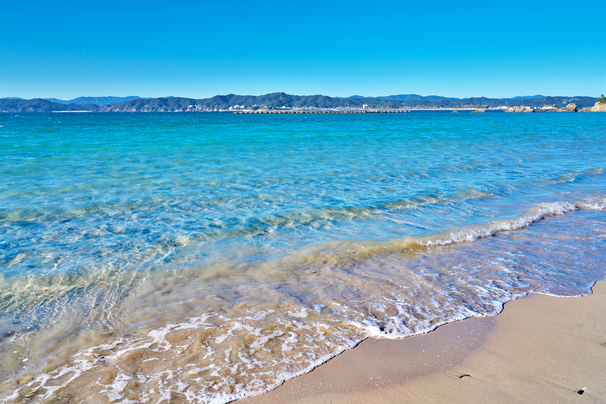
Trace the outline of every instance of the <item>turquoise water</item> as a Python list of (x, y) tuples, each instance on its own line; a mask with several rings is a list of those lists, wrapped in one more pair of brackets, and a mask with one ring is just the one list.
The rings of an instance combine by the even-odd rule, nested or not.
[(505, 301), (532, 292), (571, 295), (588, 293), (593, 282), (605, 277), (606, 207), (606, 114), (533, 114), (418, 112), (405, 114), (234, 115), (225, 113), (175, 114), (0, 114), (0, 388), (1, 402), (72, 400), (159, 402), (167, 397), (187, 402), (223, 402), (272, 389), (286, 379), (305, 372), (369, 336), (396, 338), (430, 330), (441, 324), (470, 316), (498, 313)]

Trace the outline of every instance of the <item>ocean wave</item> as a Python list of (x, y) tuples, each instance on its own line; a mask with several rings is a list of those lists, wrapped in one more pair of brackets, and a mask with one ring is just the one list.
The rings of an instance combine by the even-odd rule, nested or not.
[[(0, 322), (5, 337), (0, 348), (0, 359), (4, 365), (0, 392), (2, 404), (27, 400), (35, 402), (94, 400), (101, 402), (150, 402), (171, 398), (189, 402), (222, 403), (272, 389), (285, 380), (306, 372), (367, 337), (399, 338), (429, 331), (442, 324), (471, 316), (496, 314), (504, 302), (530, 292), (581, 294), (596, 279), (604, 276), (599, 249), (606, 226), (600, 215), (589, 219), (582, 216), (606, 209), (606, 197), (601, 196), (579, 200), (537, 204), (518, 217), (453, 230), (430, 236), (365, 242), (339, 241), (305, 248), (285, 258), (269, 262), (245, 263), (227, 260), (207, 266), (169, 271), (106, 271), (102, 273), (26, 279), (1, 279), (2, 311)], [(38, 312), (38, 321), (19, 329), (19, 319)], [(544, 226), (530, 226), (544, 220)]]
[[(374, 255), (395, 252), (423, 250), (433, 246), (441, 246), (466, 242), (471, 242), (481, 238), (492, 236), (500, 232), (514, 231), (526, 227), (547, 217), (562, 215), (577, 210), (606, 210), (606, 197), (596, 196), (577, 202), (564, 201), (549, 203), (542, 203), (530, 209), (523, 215), (508, 219), (494, 221), (480, 225), (461, 228), (427, 236), (398, 238), (384, 241), (371, 241), (363, 242), (341, 241), (330, 242), (323, 245), (311, 247), (311, 254), (306, 248), (286, 259), (295, 262), (312, 262), (318, 260), (322, 262), (334, 262), (342, 265), (349, 261)], [(348, 258), (342, 262), (338, 262), (344, 257)]]

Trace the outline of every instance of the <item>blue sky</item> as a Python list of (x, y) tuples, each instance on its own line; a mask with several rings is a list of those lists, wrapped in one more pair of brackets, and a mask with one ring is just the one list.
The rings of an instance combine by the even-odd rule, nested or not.
[(200, 98), (229, 93), (258, 95), (279, 91), (300, 95), (321, 94), (336, 96), (362, 95), (371, 96), (411, 93), (425, 95), (506, 97), (520, 95), (598, 95), (606, 92), (606, 1), (591, 0), (580, 3), (557, 1), (460, 2), (446, 1), (418, 2), (394, 1), (308, 1), (304, 2), (252, 1), (211, 2), (205, 1), (35, 1), (21, 2), (4, 0), (0, 9), (0, 96), (73, 98), (79, 96), (180, 96)]

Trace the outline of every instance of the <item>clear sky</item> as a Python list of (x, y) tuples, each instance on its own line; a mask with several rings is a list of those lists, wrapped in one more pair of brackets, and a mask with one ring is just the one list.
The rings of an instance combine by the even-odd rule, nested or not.
[(199, 98), (228, 93), (257, 95), (280, 91), (301, 95), (322, 94), (334, 96), (364, 95), (371, 96), (413, 93), (424, 95), (506, 97), (520, 95), (598, 95), (606, 92), (606, 1), (465, 1), (304, 1), (154, 1), (94, 1), (2, 0), (0, 10), (0, 97), (53, 97), (68, 99), (80, 96), (181, 96)]

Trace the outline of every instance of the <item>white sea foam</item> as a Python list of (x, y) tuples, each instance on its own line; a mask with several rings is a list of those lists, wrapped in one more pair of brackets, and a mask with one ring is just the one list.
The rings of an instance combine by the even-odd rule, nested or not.
[[(18, 402), (26, 392), (50, 403), (57, 393), (78, 395), (84, 374), (115, 375), (100, 383), (96, 391), (110, 402), (142, 402), (179, 397), (191, 403), (221, 403), (270, 390), (288, 379), (308, 371), (367, 337), (396, 338), (428, 332), (443, 324), (468, 317), (499, 313), (504, 302), (532, 291), (551, 293), (555, 284), (575, 294), (584, 287), (575, 268), (578, 251), (556, 259), (553, 264), (562, 266), (555, 283), (545, 277), (545, 273), (531, 266), (549, 261), (551, 250), (564, 255), (569, 243), (591, 243), (596, 230), (571, 215), (536, 226), (531, 225), (551, 216), (562, 216), (569, 212), (604, 210), (606, 198), (600, 197), (577, 202), (556, 202), (537, 205), (521, 216), (426, 237), (396, 239), (382, 242), (331, 244), (329, 249), (320, 250), (333, 258), (289, 259), (250, 267), (243, 277), (231, 279), (230, 283), (196, 283), (187, 277), (181, 286), (162, 282), (160, 278), (149, 278), (154, 289), (141, 288), (141, 295), (132, 295), (134, 323), (133, 335), (123, 334), (85, 349), (45, 373), (38, 374), (16, 389), (8, 391), (1, 403)], [(169, 321), (145, 328), (146, 307), (166, 314)], [(592, 265), (592, 259), (581, 258), (583, 275), (589, 279), (604, 270)], [(531, 235), (536, 239), (529, 248), (506, 234), (531, 226), (519, 235)], [(541, 233), (541, 228), (558, 230), (557, 239)], [(223, 304), (224, 296), (236, 296), (232, 305)], [(139, 395), (135, 401), (126, 398), (126, 392)], [(284, 266), (292, 272), (281, 276)], [(510, 255), (514, 245), (517, 255)], [(490, 238), (499, 232), (502, 237)], [(419, 248), (406, 249), (416, 244)]]
[(602, 210), (606, 209), (606, 198), (599, 197), (580, 202), (565, 202), (543, 203), (531, 209), (526, 213), (516, 218), (501, 220), (478, 226), (470, 227), (448, 232), (440, 235), (424, 238), (420, 238), (422, 244), (429, 246), (474, 241), (480, 238), (489, 237), (501, 232), (519, 230), (547, 217), (563, 215), (570, 212), (581, 209), (592, 210)]
[(132, 378), (132, 377), (119, 373), (112, 383), (107, 385), (103, 385), (98, 382), (96, 383), (104, 387), (99, 393), (106, 395), (110, 402), (116, 401), (124, 397), (122, 393)]

